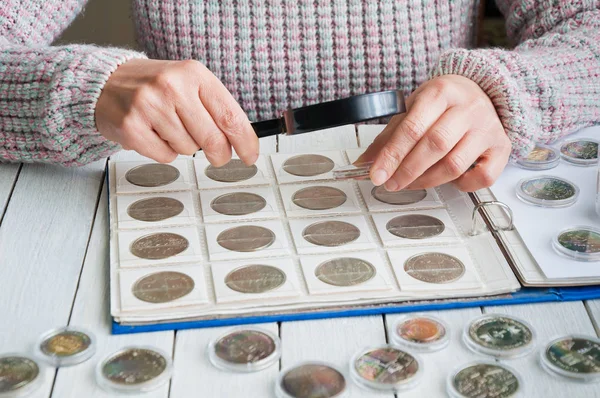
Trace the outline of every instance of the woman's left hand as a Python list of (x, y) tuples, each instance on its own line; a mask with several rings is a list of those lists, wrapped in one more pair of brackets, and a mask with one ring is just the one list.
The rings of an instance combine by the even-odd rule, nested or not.
[(492, 185), (501, 173), (507, 163), (511, 150), (511, 144), (498, 117), (494, 106), (485, 92), (472, 80), (456, 75), (446, 75), (430, 80), (422, 85), (406, 99), (407, 113), (395, 116), (356, 163), (373, 161), (370, 176), (375, 185), (383, 185), (390, 191), (435, 187), (448, 182), (453, 181), (460, 190), (470, 192)]

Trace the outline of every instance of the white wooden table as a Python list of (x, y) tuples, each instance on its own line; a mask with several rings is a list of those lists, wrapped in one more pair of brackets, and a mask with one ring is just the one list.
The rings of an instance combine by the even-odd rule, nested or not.
[[(79, 398), (112, 397), (95, 383), (94, 371), (99, 360), (114, 350), (129, 344), (144, 344), (158, 347), (174, 354), (174, 374), (170, 384), (142, 396), (162, 398), (213, 397), (274, 397), (274, 383), (279, 370), (305, 360), (325, 360), (346, 369), (351, 356), (361, 347), (386, 343), (386, 329), (397, 319), (395, 315), (265, 324), (261, 326), (278, 333), (283, 341), (283, 354), (279, 365), (254, 374), (237, 374), (220, 371), (211, 366), (205, 355), (205, 348), (210, 339), (225, 331), (217, 328), (112, 336), (110, 332), (108, 281), (107, 198), (104, 180), (105, 160), (77, 169), (38, 165), (0, 165), (0, 352), (29, 351), (40, 334), (49, 329), (69, 324), (88, 327), (98, 338), (98, 353), (90, 360), (78, 366), (47, 371), (44, 387), (34, 397)], [(435, 314), (448, 322), (453, 332), (451, 345), (441, 352), (422, 355), (427, 372), (419, 387), (400, 396), (411, 397), (444, 397), (447, 373), (458, 365), (479, 358), (464, 347), (460, 340), (463, 327), (471, 319), (483, 313), (496, 312), (513, 314), (529, 321), (536, 330), (540, 345), (555, 336), (570, 333), (593, 335), (600, 333), (600, 300), (593, 301), (478, 308), (436, 312)], [(526, 387), (526, 397), (600, 397), (600, 384), (588, 385), (565, 381), (548, 375), (539, 367), (537, 350), (535, 355), (507, 362), (522, 374)], [(262, 152), (334, 149), (369, 145), (375, 131), (361, 131), (358, 136), (349, 130), (344, 133), (316, 133), (294, 138), (267, 139), (261, 142)], [(371, 394), (351, 384), (349, 397), (394, 396), (390, 394)], [(118, 157), (128, 157), (132, 154), (122, 153)]]

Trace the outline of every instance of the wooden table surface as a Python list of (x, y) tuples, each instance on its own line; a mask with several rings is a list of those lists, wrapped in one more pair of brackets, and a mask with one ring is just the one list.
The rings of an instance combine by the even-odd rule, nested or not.
[[(84, 398), (115, 396), (102, 390), (95, 382), (95, 366), (106, 355), (126, 345), (139, 344), (154, 346), (174, 354), (174, 373), (170, 383), (155, 391), (140, 396), (161, 398), (214, 397), (273, 397), (275, 380), (280, 368), (286, 368), (305, 360), (324, 360), (347, 369), (350, 357), (362, 347), (386, 343), (386, 329), (392, 325), (397, 315), (362, 317), (264, 324), (260, 325), (279, 334), (282, 340), (283, 354), (279, 365), (253, 374), (236, 374), (217, 370), (210, 365), (205, 354), (206, 343), (226, 329), (217, 328), (112, 336), (110, 332), (108, 268), (107, 192), (104, 181), (105, 161), (99, 161), (81, 168), (71, 169), (41, 165), (0, 165), (0, 352), (29, 352), (40, 334), (52, 328), (68, 325), (83, 326), (93, 331), (98, 339), (97, 353), (91, 360), (73, 367), (46, 370), (44, 385), (33, 397)], [(455, 367), (481, 357), (469, 352), (461, 342), (462, 330), (469, 320), (484, 313), (496, 312), (516, 315), (530, 322), (537, 332), (538, 348), (533, 355), (505, 362), (521, 373), (526, 389), (525, 397), (600, 397), (600, 384), (582, 384), (551, 377), (542, 370), (538, 362), (539, 348), (552, 337), (570, 333), (597, 336), (600, 331), (600, 300), (463, 309), (433, 313), (449, 323), (453, 333), (450, 346), (440, 352), (422, 355), (426, 373), (418, 388), (398, 395), (404, 397), (445, 397), (446, 376)], [(369, 145), (378, 128), (368, 127), (358, 133), (347, 129), (293, 137), (270, 138), (260, 142), (262, 152), (285, 152), (336, 149)], [(367, 392), (350, 383), (349, 397), (394, 396)], [(132, 154), (122, 152), (116, 157), (129, 158)]]

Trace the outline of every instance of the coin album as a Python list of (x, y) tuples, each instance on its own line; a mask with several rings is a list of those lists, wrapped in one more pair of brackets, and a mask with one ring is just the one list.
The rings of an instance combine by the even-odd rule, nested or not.
[(252, 317), (323, 313), (413, 302), (417, 300), (470, 299), (507, 294), (519, 289), (520, 285), (491, 233), (480, 218), (475, 233), (471, 233), (475, 205), (469, 196), (448, 185), (426, 190), (390, 193), (366, 180), (334, 180), (332, 170), (351, 164), (361, 154), (361, 148), (322, 152), (261, 155), (254, 166), (248, 167), (235, 158), (224, 167), (213, 168), (201, 152), (194, 157), (182, 157), (166, 166), (145, 160), (133, 161), (110, 160), (108, 171), (110, 224), (111, 315), (119, 325), (175, 324), (183, 321), (228, 320), (231, 324)]

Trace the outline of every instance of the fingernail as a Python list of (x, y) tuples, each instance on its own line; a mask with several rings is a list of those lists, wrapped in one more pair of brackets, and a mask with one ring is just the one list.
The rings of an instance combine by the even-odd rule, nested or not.
[(373, 173), (372, 177), (372, 181), (374, 185), (379, 186), (383, 184), (388, 178), (388, 176), (387, 172), (383, 169), (378, 169)]
[(384, 187), (387, 191), (394, 192), (398, 190), (399, 186), (394, 180), (389, 180), (385, 183)]

